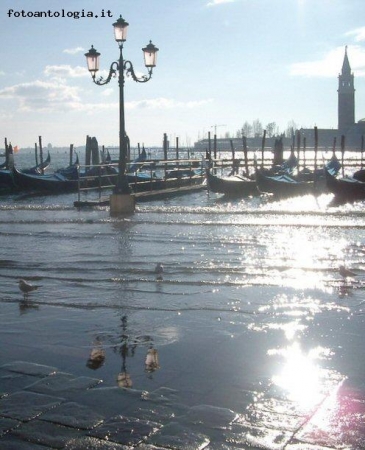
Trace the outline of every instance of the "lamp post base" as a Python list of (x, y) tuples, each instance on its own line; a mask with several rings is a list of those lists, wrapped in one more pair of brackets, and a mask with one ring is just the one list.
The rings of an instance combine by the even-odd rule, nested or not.
[(114, 193), (110, 195), (110, 214), (113, 215), (126, 214), (133, 213), (135, 209), (135, 196), (132, 194), (118, 193)]

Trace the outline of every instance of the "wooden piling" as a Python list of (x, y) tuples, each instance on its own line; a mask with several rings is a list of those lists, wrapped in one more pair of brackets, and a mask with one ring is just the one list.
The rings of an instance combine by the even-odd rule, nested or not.
[(244, 155), (244, 159), (246, 175), (250, 174), (249, 173), (248, 162), (248, 158), (247, 141), (246, 136), (242, 136), (243, 150)]
[(343, 135), (341, 135), (341, 156), (342, 172), (342, 176), (344, 176), (344, 163), (345, 145), (345, 136)]
[(317, 166), (318, 148), (318, 129), (316, 125), (314, 128), (314, 139), (315, 143), (314, 152), (314, 169), (315, 171), (317, 170)]
[(264, 168), (264, 153), (266, 138), (266, 130), (263, 130), (262, 144), (261, 149), (261, 167)]
[(43, 151), (42, 142), (42, 138), (43, 137), (39, 136), (39, 149), (40, 159), (41, 169), (41, 173), (44, 174), (43, 161)]
[(73, 163), (73, 144), (70, 144), (69, 155), (69, 165), (71, 166)]

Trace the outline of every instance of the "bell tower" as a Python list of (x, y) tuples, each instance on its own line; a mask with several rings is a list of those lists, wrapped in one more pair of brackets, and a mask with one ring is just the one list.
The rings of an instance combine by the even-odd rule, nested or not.
[(354, 80), (354, 76), (351, 72), (351, 68), (349, 62), (347, 52), (347, 45), (345, 48), (345, 54), (341, 72), (338, 77), (339, 81), (338, 94), (338, 130), (345, 133), (349, 128), (355, 124), (355, 97)]

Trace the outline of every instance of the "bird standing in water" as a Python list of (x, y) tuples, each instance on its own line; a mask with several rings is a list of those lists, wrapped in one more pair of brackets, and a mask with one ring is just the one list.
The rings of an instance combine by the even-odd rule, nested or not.
[(156, 280), (160, 281), (163, 280), (163, 276), (162, 275), (164, 270), (163, 267), (162, 263), (158, 263), (155, 268)]
[(26, 299), (29, 293), (33, 291), (38, 289), (41, 286), (35, 285), (33, 285), (27, 282), (23, 279), (20, 279), (19, 282), (19, 288), (24, 295), (24, 300)]

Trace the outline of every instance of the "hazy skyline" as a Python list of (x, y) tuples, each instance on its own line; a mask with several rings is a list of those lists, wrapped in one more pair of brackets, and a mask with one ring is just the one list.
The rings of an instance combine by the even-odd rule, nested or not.
[[(361, 0), (166, 0), (103, 1), (87, 0), (55, 2), (40, 0), (14, 2), (3, 0), (0, 7), (2, 43), (0, 52), (2, 63), (0, 69), (0, 128), (2, 136), (18, 147), (31, 147), (41, 134), (45, 145), (50, 142), (53, 146), (84, 145), (87, 135), (96, 136), (101, 145), (117, 145), (119, 129), (118, 112), (118, 84), (116, 78), (103, 88), (93, 84), (83, 55), (93, 45), (101, 54), (101, 75), (106, 76), (111, 63), (119, 58), (118, 46), (114, 40), (112, 23), (121, 15), (129, 24), (128, 39), (124, 45), (124, 57), (131, 60), (137, 73), (145, 73), (141, 49), (151, 40), (160, 49), (152, 80), (143, 84), (127, 79), (125, 85), (126, 128), (132, 145), (143, 144), (147, 147), (161, 145), (164, 132), (172, 139), (178, 136), (182, 145), (191, 145), (199, 138), (203, 138), (217, 126), (218, 137), (227, 132), (234, 134), (245, 123), (259, 119), (263, 126), (274, 121), (282, 132), (293, 121), (300, 127), (337, 128), (337, 101), (338, 75), (341, 70), (346, 44), (351, 68), (355, 76), (355, 121), (365, 118), (365, 3)], [(39, 11), (49, 12), (47, 17), (36, 17)]]

